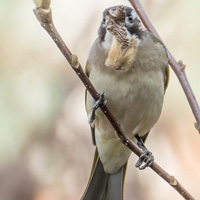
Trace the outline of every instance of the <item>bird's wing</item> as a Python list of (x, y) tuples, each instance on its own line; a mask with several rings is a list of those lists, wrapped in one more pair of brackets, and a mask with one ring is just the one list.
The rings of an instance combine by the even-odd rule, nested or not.
[[(170, 75), (169, 66), (167, 63), (165, 67), (165, 71), (164, 74), (165, 72), (164, 87), (164, 88), (165, 93), (168, 86), (169, 80)], [(168, 56), (166, 48), (160, 39), (159, 39), (154, 35), (151, 33), (150, 34), (152, 39), (155, 43), (159, 43), (164, 49), (166, 53), (167, 58)]]
[(164, 87), (165, 91), (165, 93), (168, 86), (169, 82), (170, 74), (169, 66), (167, 66), (165, 72), (165, 86), (164, 84), (165, 88)]
[[(96, 145), (95, 136), (95, 125), (91, 126), (90, 124), (91, 131), (92, 141), (94, 145)], [(87, 61), (85, 69), (85, 73), (89, 79), (90, 70), (89, 69), (89, 64)], [(86, 88), (85, 93), (85, 107), (87, 111), (87, 92), (88, 92)]]

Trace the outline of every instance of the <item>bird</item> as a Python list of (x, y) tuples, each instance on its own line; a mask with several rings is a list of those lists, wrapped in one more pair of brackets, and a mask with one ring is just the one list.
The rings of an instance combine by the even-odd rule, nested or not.
[[(135, 10), (127, 6), (120, 5), (107, 8), (103, 13), (103, 17), (98, 30), (98, 36), (90, 50), (85, 70), (86, 74), (98, 92), (100, 99), (96, 102), (86, 90), (85, 101), (86, 109), (92, 132), (93, 138), (93, 142), (96, 146), (96, 150), (90, 177), (84, 193), (81, 200), (122, 200), (123, 198), (125, 177), (127, 165), (131, 152), (117, 137), (114, 129), (102, 111), (98, 107), (105, 104), (112, 113), (126, 134), (133, 142), (137, 143), (144, 153), (143, 157), (139, 159), (135, 166), (142, 170), (153, 163), (153, 157), (144, 144), (144, 142), (150, 130), (158, 120), (162, 109), (164, 96), (169, 80), (169, 71), (167, 51), (163, 43), (155, 36), (147, 30), (145, 28)], [(118, 36), (121, 36), (123, 41), (127, 42), (125, 51), (121, 48)], [(114, 15), (119, 11), (123, 12), (120, 19), (116, 19)], [(121, 35), (117, 31), (117, 25), (121, 31)]]

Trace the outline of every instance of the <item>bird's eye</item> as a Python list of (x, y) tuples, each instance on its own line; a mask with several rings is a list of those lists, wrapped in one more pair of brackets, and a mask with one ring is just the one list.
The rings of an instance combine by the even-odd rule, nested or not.
[(135, 19), (131, 16), (129, 16), (128, 19), (129, 22), (133, 22), (134, 20)]
[(106, 21), (105, 17), (104, 19), (103, 17), (103, 23), (107, 22)]

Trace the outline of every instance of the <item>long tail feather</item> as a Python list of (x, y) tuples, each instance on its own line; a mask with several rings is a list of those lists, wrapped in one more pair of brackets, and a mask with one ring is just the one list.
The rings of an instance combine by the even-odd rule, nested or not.
[(103, 166), (99, 158), (98, 153), (96, 150), (93, 166), (92, 171), (89, 182), (85, 191), (81, 199), (82, 200), (123, 200), (123, 190), (124, 180), (126, 169), (126, 164), (115, 174), (109, 174), (104, 172)]

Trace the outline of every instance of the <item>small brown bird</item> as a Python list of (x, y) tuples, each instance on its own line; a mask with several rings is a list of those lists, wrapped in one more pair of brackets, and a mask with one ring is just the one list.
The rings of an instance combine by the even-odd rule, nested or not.
[[(88, 59), (86, 69), (86, 73), (92, 83), (99, 93), (105, 94), (107, 105), (121, 126), (124, 131), (134, 142), (138, 142), (146, 157), (145, 164), (141, 158), (135, 165), (141, 169), (151, 165), (153, 158), (151, 154), (145, 147), (141, 139), (147, 134), (157, 121), (160, 115), (163, 103), (164, 94), (167, 87), (169, 71), (168, 66), (168, 59), (166, 50), (161, 41), (145, 29), (142, 24), (134, 9), (124, 6), (116, 6), (106, 9), (103, 13), (103, 19), (99, 28), (98, 37), (91, 48)], [(101, 110), (97, 109), (95, 113), (95, 121), (90, 124), (95, 135), (95, 139), (97, 148), (91, 174), (88, 185), (82, 199), (85, 200), (123, 200), (123, 188), (126, 165), (131, 153), (131, 151), (123, 144), (119, 140), (116, 136), (115, 131)], [(91, 123), (91, 118), (94, 114), (94, 101), (90, 94), (86, 92), (86, 110)]]

